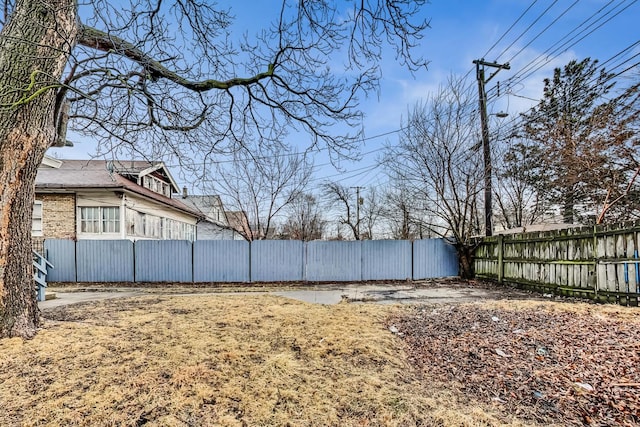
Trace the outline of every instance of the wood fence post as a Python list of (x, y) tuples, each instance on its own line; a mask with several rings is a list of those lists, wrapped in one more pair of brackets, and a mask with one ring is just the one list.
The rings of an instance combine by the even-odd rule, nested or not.
[(498, 270), (497, 274), (498, 278), (498, 283), (503, 283), (504, 273), (504, 264), (503, 260), (504, 256), (504, 235), (500, 234), (497, 236), (498, 252)]
[(593, 229), (593, 253), (594, 273), (595, 277), (594, 286), (594, 299), (597, 300), (598, 298), (598, 292), (599, 286), (598, 279), (599, 275), (598, 268), (597, 242), (597, 237), (596, 233), (597, 225), (594, 224)]

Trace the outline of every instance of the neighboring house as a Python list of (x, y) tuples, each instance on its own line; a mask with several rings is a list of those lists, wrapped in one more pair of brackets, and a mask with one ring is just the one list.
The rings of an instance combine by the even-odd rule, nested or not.
[(255, 224), (250, 224), (247, 215), (245, 211), (227, 211), (226, 213), (230, 226), (241, 234), (243, 238), (249, 241), (269, 239), (270, 240), (277, 238), (277, 232), (275, 228), (271, 227), (265, 231), (263, 227), (259, 227)]
[(180, 190), (163, 162), (88, 160), (61, 160), (45, 157), (36, 178), (32, 231), (35, 245), (47, 238), (78, 239), (167, 239), (196, 240), (196, 223), (203, 215), (172, 196)]
[(242, 211), (226, 211), (225, 213), (229, 223), (230, 227), (240, 234), (243, 239), (249, 240), (250, 232), (251, 232), (248, 219), (246, 212)]
[(241, 233), (232, 227), (223, 206), (221, 198), (217, 195), (187, 195), (186, 189), (184, 189), (181, 201), (192, 208), (201, 213), (202, 217), (197, 224), (197, 235), (199, 240), (243, 240)]

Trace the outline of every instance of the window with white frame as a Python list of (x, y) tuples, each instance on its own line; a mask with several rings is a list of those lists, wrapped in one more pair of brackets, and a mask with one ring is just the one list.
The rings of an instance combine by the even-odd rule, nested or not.
[(43, 236), (42, 217), (42, 209), (43, 205), (42, 201), (38, 201), (34, 201), (32, 217), (32, 235), (37, 236)]
[(94, 233), (98, 234), (107, 233), (120, 233), (120, 214), (119, 207), (80, 207), (80, 231), (84, 233)]
[(165, 195), (167, 197), (171, 197), (171, 189), (170, 184), (154, 176), (149, 175), (142, 177), (142, 186), (151, 190), (159, 194)]
[(127, 235), (156, 239), (195, 240), (196, 234), (196, 229), (195, 225), (180, 221), (147, 213), (136, 211), (127, 207), (126, 211)]
[(101, 207), (102, 215), (102, 233), (120, 233), (120, 214), (119, 207)]
[(130, 209), (126, 209), (126, 228), (125, 228), (128, 235), (135, 235), (136, 229), (135, 225), (136, 219), (136, 212)]
[(158, 238), (162, 238), (161, 231), (161, 218), (157, 216), (153, 215), (147, 215), (146, 217), (147, 221), (146, 225), (145, 234), (146, 237)]

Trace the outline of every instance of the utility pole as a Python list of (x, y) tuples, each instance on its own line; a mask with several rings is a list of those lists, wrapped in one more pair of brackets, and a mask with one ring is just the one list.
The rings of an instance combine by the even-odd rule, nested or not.
[[(487, 103), (485, 85), (502, 69), (510, 69), (509, 63), (499, 64), (495, 62), (488, 62), (481, 59), (472, 61), (476, 66), (479, 96), (479, 102), (482, 132), (482, 140), (484, 160), (484, 199), (485, 221), (485, 236), (492, 236), (492, 167), (490, 147), (487, 111)], [(485, 79), (485, 66), (498, 69)]]
[(360, 240), (360, 206), (362, 203), (362, 201), (360, 197), (360, 190), (365, 188), (366, 187), (359, 186), (349, 187), (351, 188), (355, 188), (356, 190), (356, 217), (357, 215), (356, 222), (356, 240)]

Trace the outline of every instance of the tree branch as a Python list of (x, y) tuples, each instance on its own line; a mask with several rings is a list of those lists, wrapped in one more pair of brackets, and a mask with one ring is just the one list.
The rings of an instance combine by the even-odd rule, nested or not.
[(187, 89), (197, 92), (205, 92), (210, 90), (219, 89), (225, 90), (235, 86), (248, 86), (264, 79), (271, 78), (274, 74), (275, 64), (269, 64), (267, 71), (248, 78), (234, 78), (227, 80), (221, 80), (209, 79), (201, 81), (191, 81), (168, 69), (157, 60), (146, 54), (130, 42), (118, 37), (85, 25), (81, 25), (78, 41), (80, 45), (106, 52), (112, 52), (136, 62), (145, 68), (149, 73), (149, 79), (165, 78)]

